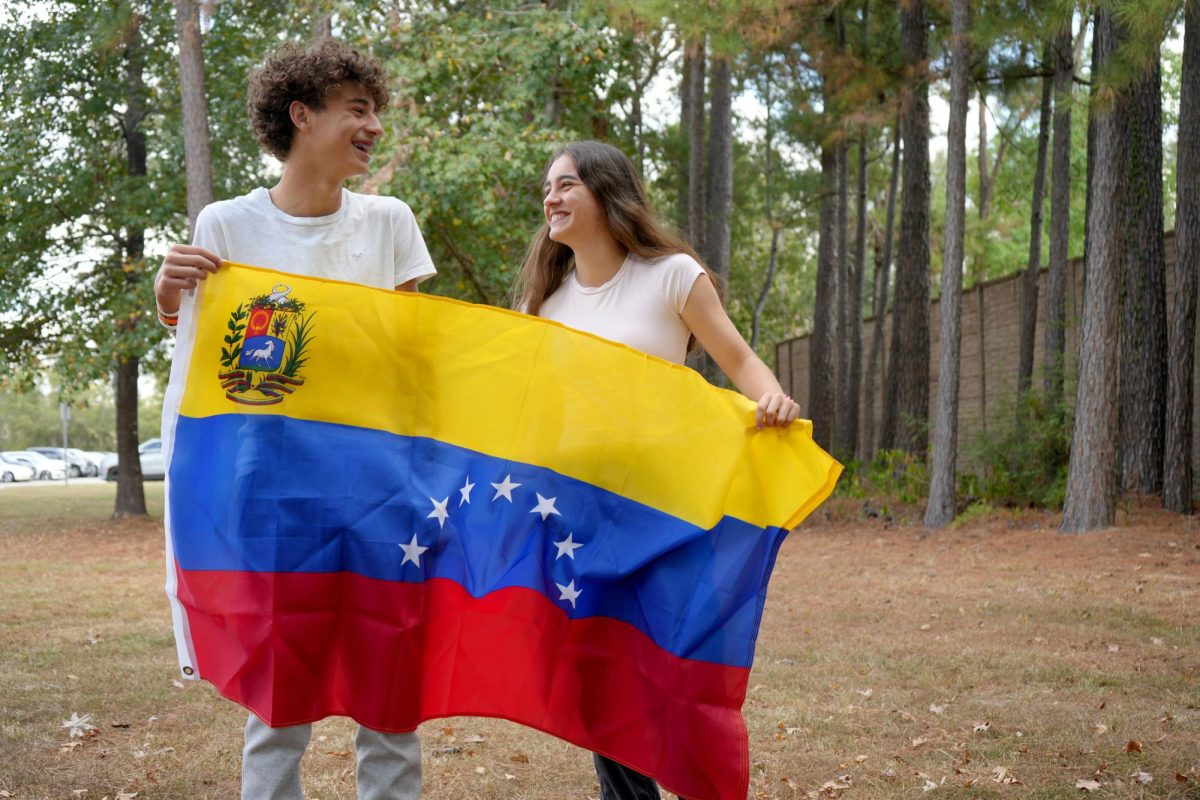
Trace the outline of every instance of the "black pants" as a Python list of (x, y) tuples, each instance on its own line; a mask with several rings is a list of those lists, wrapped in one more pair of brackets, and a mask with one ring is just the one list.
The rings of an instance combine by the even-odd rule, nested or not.
[(599, 779), (601, 800), (660, 800), (660, 794), (655, 780), (617, 762), (597, 754), (593, 754), (597, 775)]

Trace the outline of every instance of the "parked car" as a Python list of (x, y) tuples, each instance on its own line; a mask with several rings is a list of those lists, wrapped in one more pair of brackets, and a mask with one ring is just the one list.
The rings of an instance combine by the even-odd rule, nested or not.
[(35, 470), (30, 466), (19, 461), (14, 458), (10, 458), (0, 455), (0, 482), (29, 481), (35, 477)]
[(47, 457), (64, 461), (70, 471), (70, 477), (94, 476), (99, 474), (99, 465), (93, 465), (86, 457), (82, 451), (75, 448), (68, 448), (64, 451), (62, 447), (40, 446), (26, 448), (30, 451), (42, 454)]
[[(141, 444), (138, 449), (143, 479), (148, 480), (164, 480), (165, 474), (162, 453), (162, 447), (160, 438), (153, 438)], [(114, 453), (106, 454), (101, 470), (107, 481), (117, 481), (118, 469), (118, 456)]]
[(81, 451), (84, 456), (95, 469), (89, 474), (96, 476), (101, 475), (101, 465), (107, 453), (96, 451)]
[(66, 474), (66, 464), (60, 459), (53, 459), (36, 452), (28, 451), (7, 451), (1, 454), (7, 458), (12, 458), (33, 468), (38, 479), (45, 480), (62, 480)]

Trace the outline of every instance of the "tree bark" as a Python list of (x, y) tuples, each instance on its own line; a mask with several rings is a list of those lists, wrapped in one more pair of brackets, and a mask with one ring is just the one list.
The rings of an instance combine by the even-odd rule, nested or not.
[[(843, 417), (846, 433), (847, 453), (859, 459), (863, 457), (864, 450), (860, 445), (862, 393), (863, 346), (863, 285), (865, 274), (866, 245), (868, 128), (864, 125), (859, 128), (856, 185), (856, 223), (854, 256), (850, 268), (848, 293), (851, 305), (850, 329), (850, 353), (848, 391), (848, 413)], [(864, 0), (861, 21), (861, 51), (865, 58), (868, 51), (869, 0)]]
[[(147, 515), (138, 448), (138, 386), (139, 356), (124, 352), (117, 358), (115, 388), (118, 477), (113, 518)], [(121, 120), (122, 132), (126, 147), (127, 165), (130, 177), (137, 179), (145, 176), (147, 165), (146, 137), (141, 125), (147, 114), (140, 16), (134, 14), (124, 34), (124, 64), (126, 91), (126, 108)], [(131, 292), (135, 291), (134, 286), (144, 278), (144, 231), (135, 227), (125, 230), (124, 273)], [(138, 321), (136, 317), (117, 320), (118, 332), (128, 334)]]
[(836, 205), (836, 156), (832, 148), (823, 147), (821, 153), (821, 195), (819, 217), (818, 259), (813, 318), (813, 330), (810, 342), (810, 374), (808, 415), (813, 425), (813, 439), (824, 448), (832, 449), (834, 428), (834, 350), (836, 282), (836, 238), (837, 234)]
[(929, 127), (926, 8), (923, 0), (915, 0), (900, 7), (902, 49), (908, 83), (903, 94), (904, 109), (902, 128), (904, 156), (900, 235), (896, 273), (896, 295), (893, 315), (894, 325), (886, 396), (895, 407), (892, 437), (884, 446), (902, 450), (923, 458), (927, 455), (929, 398), (930, 320), (929, 275), (930, 270)]
[(1044, 389), (1049, 404), (1059, 404), (1063, 398), (1065, 359), (1066, 299), (1070, 218), (1071, 111), (1073, 85), (1073, 53), (1069, 17), (1055, 39), (1054, 114), (1054, 131), (1053, 135), (1050, 240), (1045, 320)]
[(195, 0), (174, 0), (179, 52), (181, 99), (187, 180), (187, 201), (189, 232), (194, 232), (196, 219), (201, 210), (213, 201), (211, 157), (205, 87), (205, 73), (201, 39), (199, 5)]
[(689, 144), (688, 150), (687, 233), (690, 244), (699, 253), (704, 254), (705, 186), (704, 174), (705, 152), (705, 46), (702, 38), (688, 44), (689, 59), (685, 101), (683, 109), (684, 121)]
[(1163, 507), (1178, 513), (1191, 514), (1193, 493), (1192, 434), (1193, 383), (1197, 281), (1196, 265), (1200, 257), (1200, 3), (1193, 0), (1186, 4), (1178, 136), (1175, 233), (1176, 257), (1174, 267), (1174, 286), (1169, 333), (1168, 381), (1163, 487)]
[(1136, 494), (1156, 494), (1161, 492), (1167, 379), (1167, 347), (1165, 281), (1164, 220), (1162, 198), (1162, 114), (1161, 65), (1156, 56), (1149, 73), (1131, 87), (1125, 120), (1128, 127), (1125, 165), (1125, 235), (1119, 380), (1119, 445), (1120, 489)]
[(875, 421), (875, 399), (881, 376), (886, 373), (883, 363), (884, 344), (892, 254), (895, 203), (900, 165), (900, 121), (897, 117), (894, 129), (891, 170), (886, 205), (886, 218), (882, 254), (877, 252), (873, 311), (874, 317), (872, 345), (866, 372), (866, 385), (864, 391), (862, 450), (864, 461), (873, 459), (878, 448)]
[(947, 175), (944, 253), (941, 283), (940, 313), (941, 317), (937, 410), (935, 415), (929, 498), (924, 521), (928, 528), (943, 527), (954, 519), (956, 511), (956, 466), (961, 336), (961, 311), (965, 214), (966, 122), (968, 99), (968, 46), (969, 10), (967, 0), (952, 0), (951, 64), (950, 68), (951, 96), (947, 144)]
[[(1030, 245), (1028, 262), (1020, 288), (1020, 315), (1017, 394), (1024, 394), (1031, 389), (1034, 357), (1043, 225), (1043, 211), (1047, 156), (1050, 132), (1053, 77), (1048, 75), (1042, 78), (1042, 90), (1039, 119), (1039, 129), (1030, 223)], [(1045, 60), (1049, 63), (1053, 48), (1047, 45)]]
[[(1119, 297), (1124, 235), (1124, 211), (1122, 201), (1122, 167), (1125, 162), (1125, 140), (1121, 116), (1126, 111), (1123, 98), (1118, 97), (1112, 105), (1093, 109), (1091, 124), (1094, 134), (1094, 162), (1091, 166), (1092, 201), (1088, 216), (1087, 269), (1080, 337), (1080, 362), (1076, 409), (1062, 530), (1066, 532), (1082, 532), (1109, 527), (1114, 523), (1117, 469), (1118, 344), (1120, 319)], [(1120, 32), (1107, 7), (1099, 6), (1094, 23), (1093, 81), (1102, 76), (1119, 44)]]

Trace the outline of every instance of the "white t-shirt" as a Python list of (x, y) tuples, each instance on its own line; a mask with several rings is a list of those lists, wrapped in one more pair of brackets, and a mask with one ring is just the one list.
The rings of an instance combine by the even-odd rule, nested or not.
[(684, 363), (691, 332), (680, 317), (694, 283), (705, 271), (693, 257), (680, 253), (648, 261), (630, 253), (616, 274), (606, 283), (597, 287), (586, 287), (580, 284), (574, 270), (568, 273), (561, 284), (542, 304), (538, 315), (626, 345), (676, 363)]
[(193, 242), (228, 260), (296, 274), (335, 279), (389, 290), (412, 279), (423, 280), (436, 272), (411, 209), (397, 198), (357, 194), (343, 188), (340, 208), (332, 214), (319, 217), (295, 217), (282, 212), (273, 203), (267, 189), (259, 187), (246, 195), (208, 205), (198, 215)]

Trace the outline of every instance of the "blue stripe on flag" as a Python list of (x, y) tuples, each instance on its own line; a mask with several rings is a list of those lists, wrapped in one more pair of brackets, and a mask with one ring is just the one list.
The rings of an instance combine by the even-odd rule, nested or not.
[(407, 437), (377, 430), (270, 415), (229, 415), (201, 418), (179, 417), (170, 471), (172, 538), (181, 569), (270, 572), (351, 572), (371, 578), (416, 582), (432, 577), (455, 580), (476, 598), (509, 586), (540, 591), (573, 618), (604, 616), (628, 622), (675, 656), (749, 668), (765, 594), (758, 577), (769, 573), (785, 530), (758, 528), (726, 516), (710, 531), (549, 469), (493, 457), (426, 438)]

